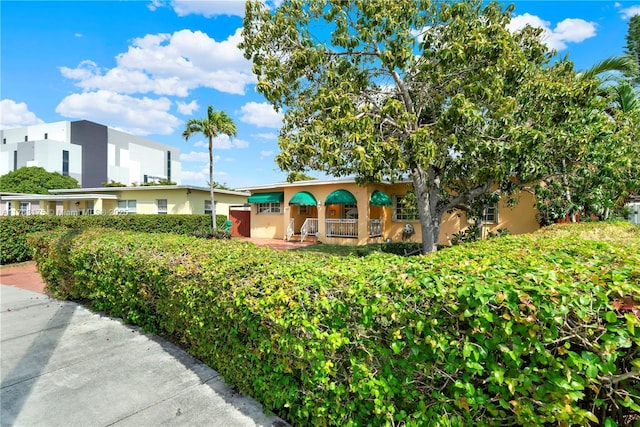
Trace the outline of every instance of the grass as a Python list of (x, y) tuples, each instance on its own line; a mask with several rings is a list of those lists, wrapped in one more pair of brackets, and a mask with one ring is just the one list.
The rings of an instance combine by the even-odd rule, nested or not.
[(337, 256), (341, 257), (354, 256), (359, 256), (363, 248), (376, 247), (379, 252), (379, 245), (375, 244), (363, 246), (353, 246), (339, 245), (319, 243), (314, 245), (300, 247), (290, 250), (296, 252), (308, 252), (321, 254), (329, 256)]
[[(539, 233), (553, 233), (557, 235), (578, 235), (586, 239), (607, 241), (624, 242), (637, 237), (640, 232), (640, 226), (635, 226), (623, 221), (614, 221), (610, 222), (587, 222), (571, 224), (559, 224), (546, 227), (536, 232)], [(293, 249), (291, 251), (316, 253), (331, 256), (346, 257), (351, 256), (358, 257), (367, 255), (376, 252), (384, 252), (382, 248), (384, 244), (372, 244), (361, 246), (351, 246), (320, 243), (318, 244)], [(403, 254), (403, 248), (399, 248), (398, 254)], [(412, 248), (408, 248), (410, 253)]]

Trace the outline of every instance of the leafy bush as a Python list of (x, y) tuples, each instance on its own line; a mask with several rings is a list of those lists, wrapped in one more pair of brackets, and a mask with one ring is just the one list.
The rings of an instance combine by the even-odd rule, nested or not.
[(210, 227), (205, 228), (191, 232), (189, 235), (194, 237), (210, 239), (231, 239), (231, 233), (227, 231), (220, 229), (216, 229), (215, 231)]
[[(165, 233), (188, 234), (211, 226), (211, 215), (116, 215), (54, 216), (44, 215), (42, 216), (22, 216), (0, 217), (0, 265), (25, 261), (32, 259), (31, 249), (28, 247), (26, 238), (29, 233), (56, 229), (60, 227), (67, 229), (106, 228), (132, 231)], [(222, 227), (227, 222), (227, 217), (223, 215), (216, 215), (217, 226)]]
[(421, 254), (421, 250), (422, 246), (421, 243), (411, 242), (391, 242), (381, 244), (381, 251), (387, 253), (398, 255), (406, 255), (411, 254), (415, 255), (417, 254)]
[(452, 248), (424, 257), (407, 258), (384, 254), (344, 258), (318, 256), (297, 252), (279, 252), (234, 241), (210, 240), (205, 242), (186, 236), (87, 231), (77, 236), (42, 234), (32, 237), (38, 266), (49, 287), (61, 296), (90, 300), (93, 307), (171, 337), (222, 374), (226, 380), (296, 425), (430, 425), (441, 426), (486, 425), (626, 425), (640, 420), (640, 298), (640, 228), (627, 225), (604, 225), (591, 223), (548, 227), (535, 234), (492, 239)]

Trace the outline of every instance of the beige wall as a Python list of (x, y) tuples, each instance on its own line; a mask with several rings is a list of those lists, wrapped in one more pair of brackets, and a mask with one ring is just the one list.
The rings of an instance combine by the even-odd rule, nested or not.
[[(317, 208), (318, 227), (321, 241), (326, 243), (348, 245), (363, 245), (368, 243), (381, 242), (390, 237), (394, 241), (403, 241), (403, 227), (408, 223), (413, 225), (415, 233), (405, 240), (417, 242), (421, 242), (421, 227), (419, 221), (393, 220), (394, 206), (380, 207), (368, 205), (371, 195), (376, 189), (385, 192), (393, 201), (395, 196), (404, 196), (410, 187), (405, 184), (384, 185), (380, 184), (361, 187), (353, 183), (338, 183), (334, 184), (274, 188), (264, 192), (284, 191), (284, 201), (281, 214), (257, 214), (257, 205), (251, 204), (251, 236), (265, 238), (284, 238), (290, 218), (294, 219), (296, 233), (304, 220), (298, 213), (298, 206), (289, 206), (289, 200), (299, 191), (307, 191), (314, 195), (319, 204)], [(512, 235), (535, 231), (539, 228), (536, 218), (537, 211), (534, 207), (534, 197), (528, 193), (522, 193), (518, 204), (512, 208), (508, 207), (504, 201), (499, 202), (498, 215), (498, 223), (483, 225), (483, 235), (502, 229), (507, 229)], [(343, 189), (352, 193), (357, 200), (358, 218), (358, 238), (342, 238), (326, 237), (325, 218), (339, 218), (339, 206), (326, 206), (324, 202), (327, 196), (336, 189)], [(454, 234), (468, 227), (466, 216), (463, 212), (456, 211), (443, 216), (438, 242), (445, 245), (450, 243)], [(369, 238), (369, 218), (379, 218), (383, 220), (383, 237)], [(259, 190), (252, 194), (260, 194)]]
[(271, 238), (284, 239), (286, 230), (285, 219), (285, 212), (277, 213), (269, 213), (257, 214), (257, 204), (251, 204), (251, 237), (264, 238)]
[[(210, 195), (208, 191), (195, 190), (188, 190), (183, 188), (169, 189), (153, 189), (152, 187), (143, 191), (139, 190), (121, 190), (119, 196), (119, 200), (136, 200), (136, 209), (138, 214), (158, 214), (157, 200), (162, 199), (167, 199), (167, 214), (204, 214), (205, 200), (210, 200)], [(228, 216), (230, 205), (240, 205), (246, 203), (248, 196), (242, 196), (216, 193), (213, 198), (216, 203), (216, 214)], [(109, 212), (117, 208), (117, 201), (105, 200), (103, 203), (103, 211)]]
[[(89, 203), (93, 202), (94, 214), (113, 214), (117, 212), (118, 206), (118, 201), (127, 200), (136, 200), (136, 214), (158, 214), (158, 208), (157, 200), (167, 199), (167, 214), (204, 214), (205, 200), (210, 200), (210, 193), (205, 190), (179, 188), (171, 189), (156, 189), (152, 187), (147, 187), (142, 190), (138, 189), (120, 189), (110, 192), (111, 197), (117, 196), (118, 200), (111, 199), (95, 198), (95, 195), (88, 195), (82, 199), (82, 193), (74, 193), (75, 198), (65, 200), (64, 196), (60, 196), (62, 201), (62, 208), (64, 212), (73, 214), (79, 211), (86, 212)], [(218, 193), (214, 197), (216, 204), (216, 214), (229, 216), (229, 207), (233, 205), (242, 205), (246, 203), (248, 196)], [(42, 200), (38, 201), (31, 201), (31, 211), (41, 210), (48, 213), (55, 214), (56, 210), (56, 200)], [(13, 201), (14, 212), (19, 212), (20, 201)]]

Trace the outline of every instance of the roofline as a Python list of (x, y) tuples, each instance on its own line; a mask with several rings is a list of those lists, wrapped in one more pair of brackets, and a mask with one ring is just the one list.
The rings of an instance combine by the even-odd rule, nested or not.
[(99, 199), (118, 200), (118, 196), (111, 194), (94, 194), (87, 193), (83, 194), (55, 195), (29, 194), (15, 195), (8, 196), (2, 195), (0, 199), (8, 201), (34, 200), (41, 201), (39, 200), (51, 201), (74, 200)]
[[(83, 193), (89, 192), (98, 193), (103, 193), (127, 191), (138, 191), (161, 190), (174, 190), (179, 189), (183, 190), (210, 191), (209, 187), (202, 187), (186, 185), (155, 185), (151, 186), (121, 187), (105, 187), (89, 188), (67, 189), (61, 189), (49, 190), (50, 193), (55, 194), (60, 194)], [(250, 195), (246, 192), (231, 190), (226, 190), (215, 188), (213, 193), (244, 196)]]
[[(248, 191), (272, 189), (292, 187), (325, 185), (336, 184), (356, 183), (356, 179), (352, 176), (347, 178), (341, 178), (308, 180), (291, 182), (283, 182), (247, 187), (243, 187), (239, 189)], [(378, 183), (380, 184), (389, 185), (393, 184), (392, 182), (385, 180)], [(412, 182), (408, 180), (406, 181), (398, 181), (399, 183)]]

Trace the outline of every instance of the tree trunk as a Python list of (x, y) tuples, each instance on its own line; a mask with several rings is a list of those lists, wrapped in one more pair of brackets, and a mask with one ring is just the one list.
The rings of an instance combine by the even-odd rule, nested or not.
[[(566, 171), (566, 162), (563, 158), (562, 163), (563, 170), (562, 171), (562, 181), (565, 188), (565, 199), (570, 206), (572, 205), (572, 198)], [(570, 215), (570, 221), (575, 224), (576, 218), (574, 210), (572, 208)]]
[(210, 191), (211, 205), (212, 227), (213, 231), (216, 231), (216, 213), (214, 197), (214, 192), (213, 169), (213, 157), (212, 138), (210, 135), (209, 140), (209, 177)]
[(422, 248), (422, 254), (426, 254), (437, 250), (437, 246), (442, 215), (437, 208), (440, 196), (439, 189), (439, 179), (437, 178), (434, 170), (430, 167), (428, 172), (417, 166), (412, 172), (412, 179), (417, 202), (421, 226)]

